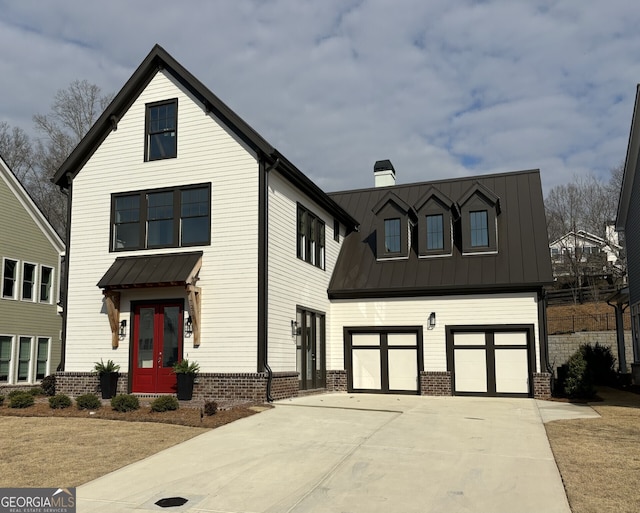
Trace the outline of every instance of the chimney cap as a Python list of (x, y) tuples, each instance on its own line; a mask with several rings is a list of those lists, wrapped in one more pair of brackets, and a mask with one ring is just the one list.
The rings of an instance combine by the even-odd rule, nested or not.
[(380, 160), (375, 162), (374, 167), (374, 172), (382, 171), (386, 171), (390, 170), (395, 176), (395, 170), (390, 160), (386, 159), (387, 160)]

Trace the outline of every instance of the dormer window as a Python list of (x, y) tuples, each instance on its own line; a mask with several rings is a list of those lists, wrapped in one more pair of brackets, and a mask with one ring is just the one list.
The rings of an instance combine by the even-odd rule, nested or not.
[(414, 215), (412, 208), (392, 192), (388, 192), (382, 198), (372, 209), (377, 218), (376, 225), (376, 243), (377, 259), (401, 259), (408, 258), (411, 241), (411, 222), (409, 218)]
[(401, 218), (394, 218), (392, 219), (385, 219), (384, 224), (385, 253), (399, 253), (401, 250)]
[(498, 216), (500, 212), (499, 198), (490, 190), (477, 182), (464, 194), (460, 201), (462, 254), (467, 255), (489, 253), (494, 253), (498, 251)]
[(452, 252), (452, 226), (454, 218), (453, 212), (455, 211), (453, 201), (434, 187), (430, 187), (427, 191), (415, 205), (418, 218), (418, 253), (421, 258), (430, 257), (450, 256)]
[(172, 100), (148, 104), (146, 105), (146, 134), (145, 161), (151, 161), (177, 157), (177, 99)]

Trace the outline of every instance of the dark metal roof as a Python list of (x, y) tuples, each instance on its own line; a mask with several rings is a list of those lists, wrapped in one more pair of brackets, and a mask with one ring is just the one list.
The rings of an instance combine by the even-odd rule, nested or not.
[(115, 127), (136, 99), (160, 69), (167, 71), (204, 105), (206, 111), (211, 112), (261, 157), (274, 165), (276, 170), (320, 205), (337, 218), (350, 229), (354, 229), (358, 222), (333, 201), (311, 180), (272, 146), (256, 131), (213, 93), (201, 82), (160, 46), (156, 44), (83, 139), (60, 167), (53, 178), (53, 182), (64, 188), (68, 188), (70, 183), (109, 134)]
[(118, 257), (98, 283), (97, 286), (104, 289), (119, 289), (184, 285), (190, 282), (200, 269), (202, 252), (197, 252), (136, 256), (128, 256)]
[[(538, 170), (533, 170), (447, 180), (341, 192), (329, 195), (360, 222), (360, 230), (348, 235), (343, 244), (329, 287), (329, 297), (334, 298), (394, 297), (494, 291), (538, 290), (542, 285), (553, 282), (540, 175)], [(498, 227), (498, 253), (462, 256), (459, 237), (455, 237), (452, 256), (418, 258), (414, 239), (408, 259), (380, 261), (376, 260), (376, 218), (372, 208), (391, 191), (407, 204), (416, 207), (427, 193), (434, 188), (457, 204), (471, 188), (478, 185), (486, 195), (489, 190), (495, 199), (499, 199), (500, 213), (497, 217)], [(459, 229), (459, 224), (454, 224), (454, 230)]]

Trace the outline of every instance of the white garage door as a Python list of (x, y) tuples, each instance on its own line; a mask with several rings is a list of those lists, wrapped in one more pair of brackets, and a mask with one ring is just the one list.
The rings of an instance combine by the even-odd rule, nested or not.
[(384, 330), (382, 331), (349, 331), (347, 337), (347, 359), (349, 390), (356, 391), (386, 393), (419, 393), (419, 373), (421, 358), (420, 344), (421, 338), (417, 331), (400, 331)]
[(472, 329), (466, 328), (450, 329), (448, 338), (449, 366), (454, 378), (453, 381), (454, 393), (460, 395), (519, 395), (528, 396), (531, 392), (530, 380), (532, 363), (530, 347), (532, 336), (532, 328), (517, 328), (501, 327), (490, 329)]

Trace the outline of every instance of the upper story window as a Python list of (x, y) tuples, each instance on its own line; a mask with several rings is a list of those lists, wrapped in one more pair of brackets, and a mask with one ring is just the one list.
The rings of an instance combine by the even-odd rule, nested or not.
[(43, 265), (40, 268), (40, 288), (39, 301), (42, 303), (51, 303), (52, 299), (53, 277), (53, 268)]
[(7, 258), (3, 260), (2, 289), (2, 297), (8, 299), (17, 299), (17, 283), (18, 261)]
[(31, 263), (23, 262), (22, 277), (22, 299), (26, 301), (35, 301), (36, 270), (36, 265)]
[(314, 214), (298, 203), (297, 212), (297, 257), (321, 269), (325, 269), (325, 223)]
[(152, 248), (206, 245), (210, 243), (210, 184), (158, 190), (152, 190), (112, 195), (111, 251), (119, 251)]
[(443, 214), (426, 215), (426, 228), (427, 250), (431, 251), (442, 250), (444, 246), (444, 229)]
[(177, 99), (149, 104), (146, 107), (146, 135), (145, 160), (149, 161), (169, 158), (173, 158), (177, 156)]
[(411, 241), (411, 226), (410, 217), (415, 215), (412, 208), (401, 199), (394, 192), (387, 192), (373, 208), (372, 210), (376, 217), (376, 245), (377, 259), (398, 259), (408, 258)]
[(401, 222), (400, 218), (384, 219), (384, 229), (385, 251), (387, 253), (399, 253), (401, 249)]
[(489, 245), (488, 222), (488, 214), (486, 210), (480, 211), (472, 211), (469, 213), (469, 217), (471, 241), (471, 247), (477, 248), (480, 247), (486, 247)]
[(492, 253), (498, 251), (498, 217), (500, 213), (500, 207), (499, 198), (490, 190), (477, 182), (465, 193), (460, 201), (462, 254)]
[(418, 253), (420, 257), (445, 256), (450, 256), (452, 252), (453, 230), (452, 231), (453, 220), (454, 202), (432, 185), (415, 205), (418, 216)]

